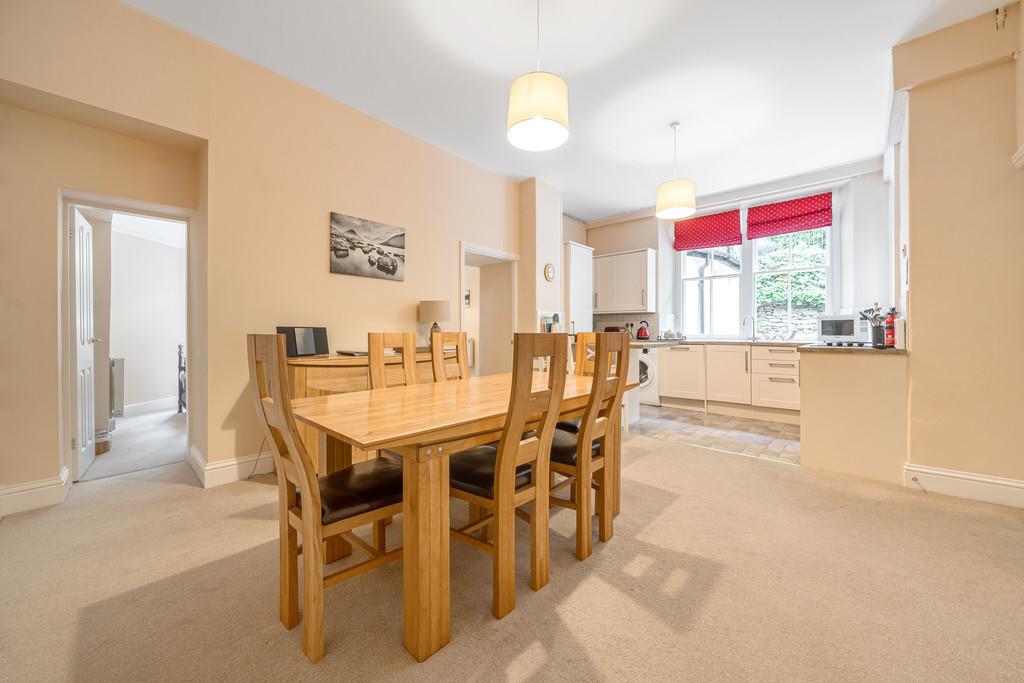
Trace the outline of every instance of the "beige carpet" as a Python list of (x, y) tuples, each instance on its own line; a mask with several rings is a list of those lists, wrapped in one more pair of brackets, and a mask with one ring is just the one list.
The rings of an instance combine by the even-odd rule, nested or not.
[(185, 461), (187, 453), (186, 415), (172, 409), (118, 418), (116, 428), (112, 433), (111, 449), (106, 453), (98, 455), (82, 477), (82, 482)]
[[(326, 602), (327, 657), (313, 666), (300, 653), (300, 629), (285, 631), (276, 618), (275, 490), (267, 478), (203, 491), (184, 463), (77, 485), (63, 506), (6, 517), (0, 524), (0, 678), (13, 681), (224, 680), (237, 681), (366, 680), (1024, 681), (1024, 511), (923, 494), (632, 435), (625, 440), (623, 507), (614, 538), (583, 564), (574, 560), (570, 511), (559, 511), (552, 522), (552, 582), (540, 592), (529, 591), (527, 558), (520, 543), (518, 608), (500, 623), (491, 617), (489, 558), (461, 544), (453, 544), (453, 641), (425, 664), (417, 664), (401, 647), (401, 563), (329, 590)], [(400, 523), (389, 529), (395, 543)]]

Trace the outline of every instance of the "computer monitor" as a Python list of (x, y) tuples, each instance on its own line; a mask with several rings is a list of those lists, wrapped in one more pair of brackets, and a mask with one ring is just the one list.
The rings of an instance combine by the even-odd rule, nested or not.
[(321, 355), (329, 354), (329, 350), (326, 327), (319, 327), (277, 326), (277, 333), (286, 335), (286, 352), (288, 357), (297, 357)]

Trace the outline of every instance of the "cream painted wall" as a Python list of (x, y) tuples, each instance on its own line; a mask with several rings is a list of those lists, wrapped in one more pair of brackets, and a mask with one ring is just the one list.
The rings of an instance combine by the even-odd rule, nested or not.
[(594, 256), (643, 248), (659, 249), (659, 238), (658, 221), (654, 216), (587, 229), (587, 245), (594, 247)]
[(567, 215), (563, 215), (562, 241), (573, 241), (582, 244), (587, 244), (587, 231), (584, 223)]
[[(110, 356), (125, 358), (124, 394), (127, 414), (136, 406), (158, 400), (177, 397), (177, 345), (186, 343), (186, 250), (115, 231), (111, 236), (110, 278)], [(169, 224), (171, 229), (178, 229), (174, 224)]]
[(62, 449), (59, 432), (58, 303), (59, 255), (62, 243), (59, 229), (61, 188), (69, 188), (174, 206), (195, 207), (197, 200), (197, 152), (143, 141), (0, 104), (0, 155), (4, 169), (17, 168), (17, 173), (4, 172), (0, 188), (0, 204), (6, 208), (0, 215), (0, 304), (5, 322), (20, 333), (0, 335), (0, 369), (5, 379), (0, 385), (0, 431), (18, 435), (19, 448), (0, 451), (0, 485), (32, 481), (58, 476), (70, 437)]
[[(909, 197), (911, 373), (910, 392), (910, 459), (912, 463), (1024, 480), (1024, 453), (1018, 431), (1024, 371), (1019, 345), (1024, 337), (1024, 318), (1012, 314), (1024, 297), (1020, 260), (1024, 249), (1024, 172), (1013, 168), (1009, 161), (1016, 145), (1013, 63), (1007, 58), (1000, 63), (916, 87), (909, 93)], [(961, 316), (971, 319), (970, 327), (959, 322)]]
[[(511, 311), (513, 296), (513, 274), (515, 266), (512, 262), (504, 262), (480, 267), (480, 343), (477, 356), (480, 376), (508, 372), (512, 370), (512, 340), (514, 332)], [(515, 275), (521, 280), (523, 276)]]
[[(193, 152), (187, 202), (163, 187), (156, 199), (200, 209), (190, 233), (191, 397), (190, 423), (193, 445), (211, 462), (255, 453), (260, 437), (248, 398), (244, 335), (288, 320), (328, 326), (333, 348), (363, 346), (367, 328), (416, 329), (416, 302), (421, 299), (458, 299), (458, 240), (466, 240), (514, 253), (519, 251), (517, 189), (516, 184), (112, 0), (84, 0), (72, 4), (50, 0), (10, 0), (0, 5), (0, 26), (13, 27), (0, 42), (0, 79), (210, 141), (200, 157), (200, 179), (195, 179)], [(14, 259), (13, 273), (0, 276), (19, 290), (38, 292), (36, 308), (7, 304), (11, 319), (24, 318), (43, 331), (44, 343), (4, 342), (24, 366), (5, 387), (22, 407), (4, 416), (8, 433), (32, 431), (25, 448), (0, 457), (15, 460), (4, 480), (23, 481), (56, 475), (56, 358), (53, 303), (56, 299), (54, 205), (57, 187), (80, 188), (133, 197), (140, 180), (128, 165), (76, 166), (82, 173), (63, 170), (89, 155), (76, 143), (47, 158), (48, 144), (4, 131), (0, 144), (29, 164), (30, 172), (0, 188), (3, 198), (18, 197), (19, 210), (3, 217), (5, 241), (27, 225), (50, 235), (30, 249), (4, 250), (0, 272)], [(327, 249), (330, 211), (339, 211), (407, 228), (407, 280), (401, 283), (329, 274)], [(90, 40), (81, 41), (82, 27), (89, 27)], [(560, 238), (560, 206), (554, 230)]]
[[(479, 353), (480, 319), (480, 267), (465, 266), (464, 275), (464, 295), (468, 290), (470, 298), (470, 306), (464, 306), (463, 319), (463, 328), (467, 334), (467, 338), (473, 340)], [(479, 376), (480, 363), (478, 354), (471, 371), (471, 376)], [(455, 305), (464, 305), (462, 299)]]
[[(540, 315), (562, 311), (561, 285), (562, 277), (562, 236), (563, 222), (561, 194), (557, 189), (535, 178), (530, 178), (519, 183), (519, 228), (521, 255), (519, 266), (518, 330), (523, 331), (533, 331), (538, 329)], [(544, 276), (543, 269), (548, 262), (554, 266), (555, 274), (553, 281), (548, 282)]]

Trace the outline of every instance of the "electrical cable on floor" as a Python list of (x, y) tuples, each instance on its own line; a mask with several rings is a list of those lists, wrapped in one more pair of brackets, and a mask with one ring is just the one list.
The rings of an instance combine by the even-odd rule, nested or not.
[(266, 443), (266, 436), (262, 441), (259, 449), (257, 455), (253, 468), (250, 474), (247, 478), (247, 480), (251, 479), (255, 475), (259, 460), (261, 456), (264, 446)]

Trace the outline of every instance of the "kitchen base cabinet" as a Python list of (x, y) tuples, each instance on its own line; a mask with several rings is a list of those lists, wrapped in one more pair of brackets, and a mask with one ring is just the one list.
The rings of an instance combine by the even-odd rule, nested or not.
[(800, 409), (800, 393), (799, 376), (791, 374), (754, 374), (752, 382), (752, 404), (758, 406), (796, 410)]
[(750, 346), (742, 345), (706, 345), (705, 350), (706, 358), (707, 400), (744, 404), (751, 405), (751, 369)]
[(680, 345), (661, 349), (658, 357), (659, 395), (668, 397), (703, 400), (705, 396), (705, 347), (701, 345)]

